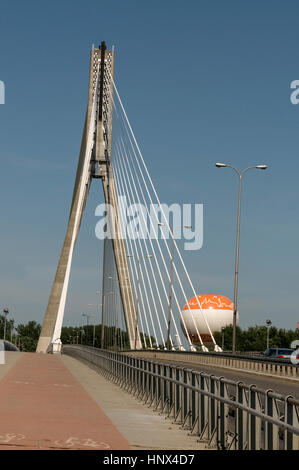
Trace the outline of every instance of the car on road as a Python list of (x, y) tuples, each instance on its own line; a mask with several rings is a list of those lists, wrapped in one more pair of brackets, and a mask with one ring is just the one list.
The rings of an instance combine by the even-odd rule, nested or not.
[[(290, 359), (292, 354), (295, 350), (296, 349), (286, 348), (269, 348), (264, 351), (263, 355), (270, 358), (286, 359)], [(299, 356), (297, 356), (297, 359), (299, 359)]]

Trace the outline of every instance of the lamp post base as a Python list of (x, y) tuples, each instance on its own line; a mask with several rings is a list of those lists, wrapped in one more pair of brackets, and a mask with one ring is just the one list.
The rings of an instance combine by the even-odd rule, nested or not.
[(52, 353), (55, 354), (61, 354), (62, 347), (62, 343), (60, 339), (56, 340), (56, 341), (52, 343)]

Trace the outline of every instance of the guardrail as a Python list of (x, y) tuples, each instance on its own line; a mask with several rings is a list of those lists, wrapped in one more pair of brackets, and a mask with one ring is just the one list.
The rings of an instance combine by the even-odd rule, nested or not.
[(207, 352), (208, 353), (198, 352), (185, 352), (150, 350), (141, 350), (137, 351), (127, 351), (124, 353), (140, 357), (157, 359), (188, 363), (210, 365), (232, 369), (242, 369), (251, 372), (290, 378), (299, 379), (299, 364), (295, 365), (288, 359), (276, 359), (264, 357), (253, 356), (242, 354), (234, 354)]
[(1, 341), (3, 341), (4, 346), (4, 350), (7, 351), (20, 351), (18, 347), (16, 345), (11, 342), (7, 340), (0, 340)]
[(265, 392), (258, 389), (255, 385), (247, 386), (241, 382), (236, 382), (179, 366), (162, 363), (121, 353), (111, 352), (83, 346), (69, 345), (63, 347), (63, 353), (92, 364), (98, 368), (105, 377), (112, 381), (144, 403), (170, 418), (184, 429), (188, 429), (191, 434), (196, 434), (201, 442), (206, 442), (207, 447), (220, 449), (249, 450), (299, 450), (299, 401), (290, 396), (284, 397), (270, 390)]

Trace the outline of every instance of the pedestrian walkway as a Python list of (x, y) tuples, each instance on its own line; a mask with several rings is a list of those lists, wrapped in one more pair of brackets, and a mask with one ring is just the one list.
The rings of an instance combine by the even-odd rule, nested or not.
[(166, 450), (170, 449), (185, 450), (204, 450), (205, 444), (197, 442), (197, 437), (189, 435), (176, 424), (155, 412), (116, 385), (107, 380), (97, 371), (92, 369), (85, 364), (71, 357), (45, 354), (6, 352), (6, 364), (0, 366), (0, 449), (46, 449), (125, 450)]
[(206, 444), (198, 441), (198, 436), (190, 436), (188, 430), (182, 430), (180, 425), (171, 421), (163, 415), (137, 400), (137, 398), (110, 381), (106, 379), (97, 371), (92, 369), (73, 357), (63, 355), (62, 360), (79, 382), (83, 385), (85, 389), (101, 408), (129, 443), (131, 449), (138, 450), (202, 450), (206, 449)]

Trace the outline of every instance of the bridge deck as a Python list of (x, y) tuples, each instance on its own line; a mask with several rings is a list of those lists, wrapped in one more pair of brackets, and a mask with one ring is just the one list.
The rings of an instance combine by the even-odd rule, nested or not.
[(68, 369), (59, 356), (29, 353), (20, 354), (16, 353), (6, 353), (6, 357), (13, 363), (1, 367), (6, 368), (6, 373), (1, 372), (0, 381), (0, 449), (130, 449), (128, 441), (124, 438), (111, 421)]
[(188, 436), (188, 433), (137, 401), (136, 399), (81, 362), (69, 356), (58, 356), (30, 353), (6, 352), (6, 365), (0, 365), (0, 449), (79, 449), (94, 450), (136, 449), (184, 449), (195, 450), (204, 449), (205, 445), (197, 441), (197, 437)]

